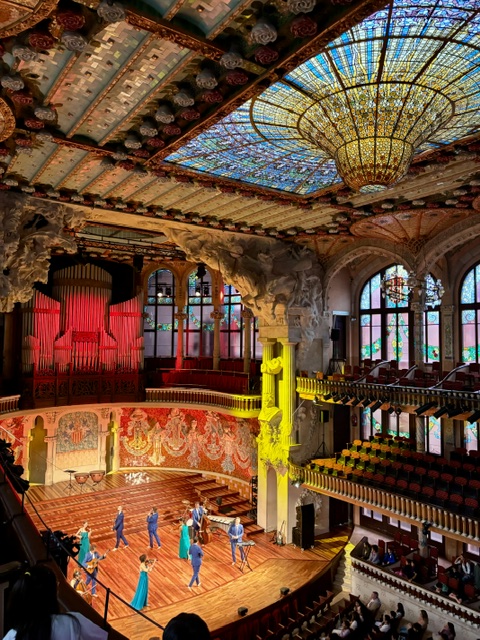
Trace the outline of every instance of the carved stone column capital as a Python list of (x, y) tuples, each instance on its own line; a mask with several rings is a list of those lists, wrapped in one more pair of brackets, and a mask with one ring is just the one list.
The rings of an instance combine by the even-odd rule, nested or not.
[(211, 312), (210, 317), (214, 320), (218, 320), (218, 321), (222, 320), (225, 317), (225, 313), (221, 311), (217, 310), (213, 310), (215, 311)]
[(182, 322), (187, 319), (188, 315), (187, 313), (181, 312), (177, 312), (174, 314), (174, 318), (180, 322)]
[(245, 320), (250, 319), (250, 320), (254, 318), (254, 314), (253, 313), (250, 309), (246, 308), (244, 308), (241, 313), (241, 317)]

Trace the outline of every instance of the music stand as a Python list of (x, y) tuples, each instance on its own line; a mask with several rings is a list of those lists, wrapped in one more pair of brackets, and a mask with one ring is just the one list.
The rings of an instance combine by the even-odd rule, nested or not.
[(72, 482), (73, 473), (74, 475), (76, 472), (76, 470), (67, 469), (69, 470), (64, 470), (64, 472), (69, 474), (69, 483), (65, 489), (66, 492), (71, 493), (74, 491), (74, 486)]
[(248, 561), (248, 557), (250, 552), (250, 549), (255, 545), (250, 543), (242, 543), (242, 547), (244, 552), (244, 558), (241, 562), (239, 566), (240, 571), (243, 573), (244, 571), (245, 566), (246, 566), (251, 570), (249, 571), (253, 571)]

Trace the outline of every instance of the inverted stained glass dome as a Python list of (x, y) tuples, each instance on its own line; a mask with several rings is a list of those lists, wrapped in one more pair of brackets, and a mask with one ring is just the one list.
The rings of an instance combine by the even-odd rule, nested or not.
[(323, 52), (308, 61), (170, 156), (166, 160), (198, 171), (303, 195), (307, 195), (341, 181), (356, 190), (391, 187), (403, 177), (416, 154), (463, 138), (477, 131), (480, 125), (480, 0), (391, 0), (388, 5), (328, 45)]

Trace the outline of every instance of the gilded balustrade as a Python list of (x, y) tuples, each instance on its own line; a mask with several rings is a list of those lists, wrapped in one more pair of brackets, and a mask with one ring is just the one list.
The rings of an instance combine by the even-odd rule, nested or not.
[(0, 414), (9, 413), (18, 410), (20, 395), (16, 395), (12, 396), (0, 397)]
[(420, 523), (427, 521), (431, 524), (431, 529), (441, 534), (464, 542), (471, 541), (480, 543), (480, 522), (472, 518), (432, 505), (371, 486), (354, 482), (341, 477), (329, 475), (289, 463), (289, 470), (290, 478), (300, 479), (305, 487), (313, 491), (341, 499), (352, 504), (369, 508), (388, 516), (407, 522), (416, 526)]
[(238, 395), (212, 391), (205, 389), (171, 388), (160, 388), (156, 389), (146, 389), (146, 403), (173, 404), (189, 404), (209, 406), (226, 410), (236, 416), (245, 417), (256, 417), (261, 409), (261, 395)]
[[(468, 413), (480, 409), (480, 393), (471, 391), (456, 391), (439, 389), (384, 385), (372, 383), (361, 383), (352, 381), (336, 380), (323, 380), (312, 378), (296, 377), (297, 391), (301, 398), (312, 399), (316, 396), (321, 397), (328, 393), (332, 395), (339, 394), (343, 396), (349, 394), (352, 398), (362, 396), (367, 397), (373, 402), (379, 400), (385, 403), (406, 407), (411, 405), (416, 407), (431, 402), (435, 402), (439, 408), (447, 403), (462, 408), (462, 413)], [(458, 414), (457, 419), (462, 418)]]

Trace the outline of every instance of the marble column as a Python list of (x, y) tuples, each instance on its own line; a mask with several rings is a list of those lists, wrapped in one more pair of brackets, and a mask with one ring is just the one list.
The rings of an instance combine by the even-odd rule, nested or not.
[(183, 312), (177, 312), (174, 316), (178, 323), (177, 341), (176, 358), (175, 369), (183, 369), (184, 349), (184, 322), (187, 318), (187, 314)]
[(281, 430), (282, 436), (282, 446), (289, 447), (291, 443), (290, 436), (293, 425), (293, 417), (296, 407), (296, 371), (295, 352), (296, 342), (282, 341), (283, 349), (282, 353), (283, 361), (283, 378), (281, 388), (280, 408), (282, 411), (282, 426)]
[(250, 372), (252, 349), (252, 344), (251, 340), (252, 332), (252, 326), (253, 314), (250, 309), (245, 308), (241, 313), (244, 325), (244, 373), (250, 374)]
[(221, 355), (220, 350), (220, 325), (221, 321), (224, 317), (224, 313), (219, 310), (215, 310), (209, 315), (214, 321), (214, 333), (213, 356), (213, 370), (219, 370), (220, 360)]
[(425, 422), (428, 418), (425, 416), (418, 416), (415, 418), (416, 434), (416, 451), (421, 453), (425, 452), (426, 446), (426, 441)]

